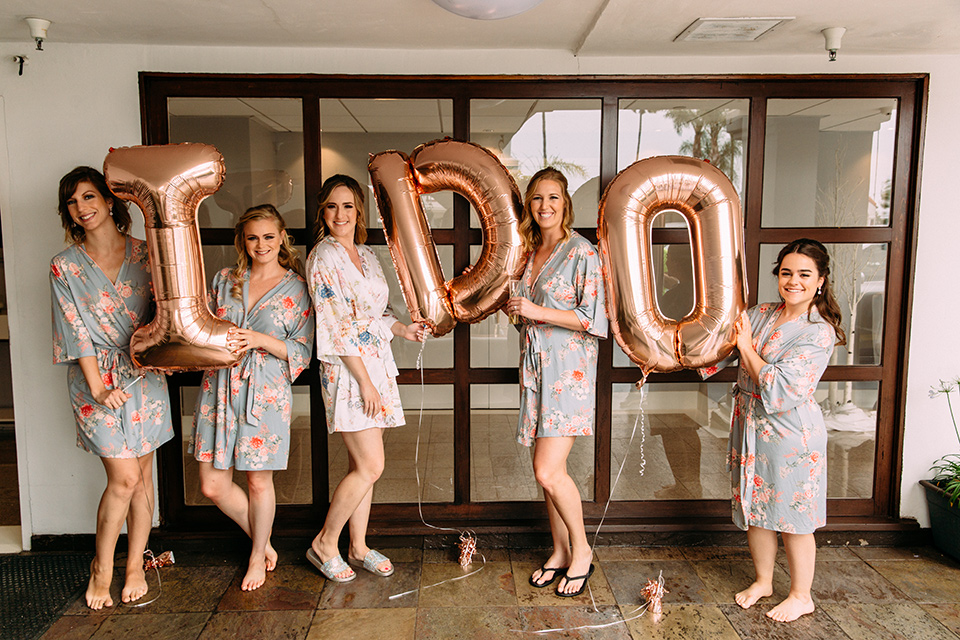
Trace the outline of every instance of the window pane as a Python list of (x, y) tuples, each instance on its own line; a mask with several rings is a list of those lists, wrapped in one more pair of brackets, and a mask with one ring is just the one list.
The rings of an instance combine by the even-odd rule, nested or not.
[[(370, 246), (377, 255), (389, 286), (391, 307), (400, 322), (410, 324), (411, 320), (387, 245)], [(453, 366), (453, 331), (438, 338), (428, 337), (422, 348), (423, 368), (448, 368)], [(396, 337), (391, 343), (394, 356), (398, 368), (416, 368), (418, 358), (421, 353), (421, 344)], [(452, 273), (453, 255), (453, 246), (438, 245), (437, 249), (443, 271), (448, 275)]]
[[(846, 244), (825, 244), (830, 256), (831, 283), (842, 313), (843, 321), (842, 325), (846, 333), (847, 345), (835, 347), (830, 363), (834, 365), (881, 365), (884, 303), (887, 267), (887, 244)], [(759, 283), (758, 289), (760, 301), (779, 301), (776, 279), (771, 272), (782, 245), (761, 245)]]
[[(313, 503), (310, 410), (309, 387), (297, 385), (292, 387), (293, 395), (289, 454), (287, 468), (273, 473), (277, 504), (309, 504)], [(186, 505), (213, 505), (212, 501), (201, 495), (199, 479), (199, 464), (187, 450), (192, 436), (193, 416), (200, 387), (186, 386), (181, 388), (182, 426), (182, 445), (184, 468), (184, 496)], [(246, 491), (246, 473), (237, 472), (232, 475), (235, 482)]]
[[(384, 471), (374, 487), (373, 503), (418, 503), (418, 487), (415, 462), (417, 458), (419, 434), (419, 476), (423, 502), (453, 502), (453, 428), (452, 409), (453, 387), (449, 385), (399, 385), (406, 425), (383, 430), (385, 461)], [(348, 457), (342, 434), (328, 434), (329, 486), (330, 498), (348, 470)], [(421, 399), (423, 404), (423, 411), (421, 416)]]
[[(534, 476), (532, 462), (533, 448), (517, 443), (517, 428), (519, 400), (519, 385), (488, 385), (476, 384), (471, 386), (471, 500), (476, 502), (542, 500), (544, 495)], [(581, 436), (576, 438), (568, 458), (567, 469), (577, 486), (583, 500), (592, 500), (594, 484), (594, 436)]]
[(201, 227), (232, 228), (241, 213), (256, 204), (269, 203), (277, 207), (290, 227), (303, 228), (305, 224), (302, 107), (299, 99), (277, 98), (168, 98), (169, 136), (170, 143), (201, 142), (214, 145), (224, 157), (226, 174), (223, 186), (213, 195), (202, 202), (198, 211), (198, 220)]
[[(366, 203), (367, 207), (366, 218), (368, 228), (381, 228), (382, 224), (378, 215), (367, 168), (370, 155), (393, 149), (410, 155), (418, 145), (432, 140), (452, 135), (452, 101), (447, 99), (340, 99), (320, 99), (321, 145), (321, 169), (323, 179), (335, 174), (347, 174), (367, 186)], [(422, 196), (421, 201), (427, 218), (432, 228), (450, 228), (453, 224), (453, 192), (441, 192)]]
[[(470, 104), (471, 122), (471, 140), (497, 155), (513, 176), (523, 194), (530, 177), (545, 166), (554, 166), (566, 176), (574, 208), (576, 227), (595, 228), (599, 198), (600, 140), (601, 100), (590, 99), (552, 100), (515, 99), (511, 100), (472, 100)], [(470, 224), (475, 228), (479, 225), (475, 214)]]
[[(478, 323), (470, 324), (470, 357), (471, 367), (491, 367), (518, 368), (520, 359), (519, 333), (515, 327), (508, 322), (506, 314), (500, 310)], [(475, 263), (479, 256), (481, 250), (480, 246), (475, 245), (470, 248), (471, 263)]]
[[(747, 142), (749, 100), (710, 99), (706, 100), (673, 99), (664, 100), (621, 99), (619, 104), (618, 147), (618, 172), (641, 159), (666, 155), (682, 155), (707, 160), (726, 174), (735, 187), (744, 206), (745, 153)], [(668, 226), (681, 216), (675, 213), (656, 220), (656, 226)]]
[(886, 226), (890, 225), (890, 201), (896, 131), (897, 99), (777, 99), (767, 101), (763, 189), (762, 224), (766, 227), (833, 227)]

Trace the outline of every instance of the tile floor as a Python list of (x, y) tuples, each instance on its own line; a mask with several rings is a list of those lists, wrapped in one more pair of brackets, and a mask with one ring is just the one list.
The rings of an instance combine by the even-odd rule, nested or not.
[[(960, 636), (960, 564), (929, 548), (820, 548), (814, 591), (818, 611), (788, 626), (770, 621), (762, 614), (786, 594), (789, 579), (782, 552), (775, 579), (775, 596), (745, 611), (733, 603), (734, 592), (750, 581), (752, 568), (747, 550), (741, 547), (597, 547), (596, 570), (590, 582), (592, 594), (566, 600), (529, 586), (526, 579), (545, 557), (543, 550), (484, 550), (487, 559), (482, 571), (465, 579), (426, 589), (427, 585), (464, 575), (450, 549), (384, 549), (396, 563), (396, 574), (384, 580), (363, 572), (351, 584), (328, 583), (304, 561), (297, 546), (282, 551), (280, 564), (262, 589), (248, 594), (240, 591), (242, 552), (220, 550), (208, 543), (206, 551), (177, 550), (177, 565), (162, 569), (162, 598), (142, 609), (119, 607), (98, 613), (88, 612), (79, 596), (42, 637), (46, 639), (143, 638), (185, 640), (223, 638), (335, 640), (344, 639), (502, 639), (506, 638), (701, 639), (875, 639), (879, 638), (956, 639)], [(631, 617), (639, 604), (641, 587), (662, 570), (668, 592), (660, 619), (648, 615), (603, 628), (541, 634), (532, 631), (603, 624)], [(419, 587), (421, 591), (391, 599), (392, 595)]]

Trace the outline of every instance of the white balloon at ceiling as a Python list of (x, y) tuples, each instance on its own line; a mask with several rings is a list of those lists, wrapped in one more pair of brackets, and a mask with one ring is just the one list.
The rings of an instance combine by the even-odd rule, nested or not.
[(506, 18), (518, 15), (540, 4), (543, 0), (433, 0), (434, 3), (451, 12), (467, 18), (489, 20)]

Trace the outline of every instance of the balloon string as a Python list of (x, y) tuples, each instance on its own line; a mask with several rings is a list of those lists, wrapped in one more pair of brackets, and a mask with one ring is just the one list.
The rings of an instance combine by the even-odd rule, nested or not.
[[(417, 485), (417, 494), (418, 512), (422, 523), (427, 527), (439, 531), (449, 531), (476, 537), (473, 531), (432, 525), (425, 520), (422, 509), (422, 495), (423, 489), (419, 472), (419, 454), (424, 411), (425, 383), (423, 361), (423, 355), (427, 338), (425, 333), (417, 358), (416, 365), (420, 373), (421, 397), (415, 451), (415, 473)], [(480, 552), (482, 565), (476, 570), (466, 574), (432, 584), (389, 596), (387, 600), (392, 600), (450, 582), (458, 581), (476, 574), (484, 569), (486, 563), (485, 556)]]

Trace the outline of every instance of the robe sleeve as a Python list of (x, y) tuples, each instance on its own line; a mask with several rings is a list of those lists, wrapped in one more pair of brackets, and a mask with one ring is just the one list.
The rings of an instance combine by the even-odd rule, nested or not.
[(338, 271), (320, 257), (311, 262), (309, 276), (310, 296), (313, 302), (317, 326), (316, 337), (318, 358), (325, 356), (362, 356), (363, 340), (370, 341), (371, 335), (367, 329), (366, 322), (362, 323), (356, 319), (351, 303), (343, 290)]
[(761, 368), (759, 375), (760, 396), (767, 413), (778, 413), (794, 409), (813, 397), (821, 377), (826, 368), (834, 345), (835, 337), (834, 328), (825, 322), (816, 322), (809, 325), (780, 359)]
[(287, 338), (283, 339), (287, 350), (286, 375), (291, 382), (295, 381), (302, 371), (308, 367), (310, 361), (315, 327), (310, 297), (304, 285), (296, 300), (298, 314), (296, 323), (288, 332)]
[(735, 348), (726, 358), (713, 365), (696, 369), (697, 372), (703, 380), (710, 378), (721, 370), (734, 363), (739, 359), (739, 353)]
[(591, 244), (585, 241), (583, 246), (576, 248), (579, 254), (575, 268), (574, 281), (578, 303), (574, 310), (585, 332), (600, 338), (606, 338), (608, 331), (608, 321), (605, 311), (605, 295), (601, 267), (598, 252)]
[(50, 282), (52, 303), (53, 359), (54, 364), (74, 362), (82, 357), (97, 355), (88, 330), (81, 317), (68, 281), (66, 260), (56, 256), (51, 264)]

